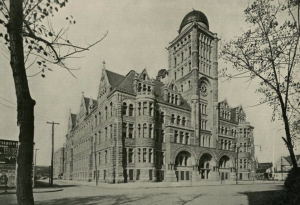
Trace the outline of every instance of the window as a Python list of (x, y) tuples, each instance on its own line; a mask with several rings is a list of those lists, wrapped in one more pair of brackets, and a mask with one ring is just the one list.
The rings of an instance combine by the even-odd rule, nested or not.
[(140, 82), (138, 85), (138, 92), (141, 92), (142, 90), (142, 86)]
[(189, 145), (190, 144), (189, 137), (189, 133), (185, 133), (185, 144)]
[(186, 118), (184, 116), (182, 119), (182, 125), (185, 126), (186, 124)]
[(133, 129), (133, 124), (129, 124), (129, 138), (133, 138), (133, 133), (134, 127)]
[(141, 103), (139, 101), (138, 106), (138, 114), (140, 117), (141, 113)]
[(177, 64), (177, 60), (175, 56), (174, 61), (174, 62), (175, 67)]
[(128, 161), (129, 163), (133, 163), (134, 155), (133, 149), (131, 148), (129, 148), (128, 151)]
[(164, 123), (164, 112), (161, 112), (161, 123)]
[(149, 103), (149, 116), (153, 116), (153, 103)]
[(175, 131), (174, 140), (175, 143), (178, 143), (178, 131)]
[(147, 153), (147, 149), (145, 148), (143, 148), (143, 162), (146, 162)]
[(189, 73), (191, 70), (191, 62), (189, 62)]
[(240, 159), (240, 163), (239, 168), (242, 169), (243, 167), (243, 163), (242, 165), (243, 161), (244, 160)]
[(176, 80), (177, 79), (176, 72), (174, 72), (174, 79)]
[(144, 123), (143, 128), (143, 136), (144, 138), (148, 136), (146, 134), (147, 130), (147, 125), (148, 124)]
[(112, 118), (113, 114), (113, 103), (111, 101), (110, 106), (110, 115)]
[(140, 164), (141, 160), (141, 150), (142, 149), (138, 148), (138, 161)]
[(149, 85), (148, 87), (148, 91), (150, 92), (151, 91), (151, 87)]
[(97, 119), (97, 115), (95, 115), (95, 124), (94, 122), (95, 128), (98, 124)]
[(110, 128), (110, 136), (111, 140), (113, 136), (113, 128), (112, 127), (113, 125), (111, 123)]
[(174, 101), (174, 94), (172, 94), (171, 97), (171, 102), (173, 105)]
[(178, 102), (178, 97), (179, 96), (175, 95), (175, 103), (177, 106)]
[(122, 106), (122, 115), (126, 115), (127, 109), (127, 105), (125, 101)]
[(182, 51), (181, 56), (181, 60), (183, 63), (184, 57), (184, 53)]
[(147, 102), (143, 102), (143, 114), (144, 116), (147, 112)]
[(189, 56), (191, 56), (191, 47), (189, 47)]
[(106, 155), (108, 155), (108, 151), (106, 149), (105, 152), (105, 157), (104, 162), (106, 165), (107, 161), (108, 156)]
[(180, 116), (177, 116), (177, 124), (180, 124), (181, 118), (180, 120)]
[(138, 124), (138, 136), (140, 139), (141, 135), (141, 126), (142, 125)]
[(108, 135), (107, 131), (108, 133), (107, 128), (106, 126), (105, 128), (105, 136), (106, 140), (108, 136), (106, 135)]
[(107, 106), (105, 108), (105, 118), (108, 119), (108, 115)]
[(129, 116), (133, 116), (133, 113), (134, 109), (132, 104), (130, 104), (129, 107)]
[(184, 68), (182, 66), (181, 71), (181, 76), (185, 75), (184, 74)]
[(189, 79), (188, 84), (188, 88), (190, 89), (191, 88), (191, 84)]
[(146, 80), (146, 74), (144, 72), (143, 76), (143, 80)]
[(151, 149), (149, 149), (149, 161), (147, 162), (152, 163), (153, 163), (153, 150)]
[(244, 159), (244, 169), (247, 169), (247, 159)]
[(153, 138), (153, 128), (151, 123), (149, 126), (149, 138)]
[(180, 132), (180, 143), (183, 144), (184, 140), (183, 142), (184, 133), (182, 132)]
[(183, 92), (183, 85), (181, 85), (181, 92)]
[(171, 116), (171, 123), (175, 123), (175, 115), (173, 113)]

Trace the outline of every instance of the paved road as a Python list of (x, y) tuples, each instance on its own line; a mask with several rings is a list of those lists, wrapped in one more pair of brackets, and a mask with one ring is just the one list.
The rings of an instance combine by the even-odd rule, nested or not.
[[(166, 205), (172, 204), (177, 205), (190, 205), (194, 204), (215, 205), (215, 204), (222, 205), (253, 205), (282, 204), (280, 195), (282, 194), (283, 186), (279, 184), (261, 184), (210, 186), (188, 187), (158, 188), (125, 189), (103, 188), (90, 186), (76, 185), (72, 185), (68, 182), (59, 181), (58, 183), (63, 190), (63, 191), (48, 193), (35, 193), (34, 195), (35, 201), (37, 205), (47, 204), (52, 205), (78, 205), (89, 204), (93, 205), (97, 204), (106, 205), (104, 204), (115, 205), (119, 204), (134, 205), (161, 204)], [(0, 195), (0, 204), (16, 204), (16, 198), (14, 194), (10, 194), (6, 195)]]

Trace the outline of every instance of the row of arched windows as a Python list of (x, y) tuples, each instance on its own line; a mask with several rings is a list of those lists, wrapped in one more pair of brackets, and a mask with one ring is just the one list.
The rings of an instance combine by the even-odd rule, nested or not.
[(152, 90), (150, 85), (142, 84), (143, 83), (138, 83), (137, 90), (139, 92), (146, 91), (151, 92)]
[(174, 104), (178, 105), (179, 103), (179, 96), (177, 95), (178, 94), (168, 93), (167, 100), (168, 102)]
[(175, 123), (173, 124), (177, 123), (176, 124), (185, 126), (186, 124), (186, 120), (187, 122), (186, 117), (182, 117), (182, 118), (178, 115), (175, 119), (175, 115), (173, 113), (171, 116), (171, 123)]
[(153, 124), (149, 124), (149, 125), (145, 123), (144, 124), (140, 125), (142, 124), (138, 124), (137, 135), (138, 138), (153, 138), (154, 140), (154, 126)]
[(231, 134), (235, 139), (237, 135), (237, 130), (233, 129), (230, 131), (229, 128), (221, 126), (219, 128), (219, 133), (225, 135), (230, 135)]
[(231, 112), (230, 111), (226, 111), (224, 110), (220, 112), (220, 117), (224, 118), (225, 119), (230, 120), (231, 118)]
[(174, 135), (174, 142), (177, 143), (181, 144), (185, 144), (189, 145), (190, 143), (190, 136), (188, 132), (183, 132), (175, 130)]
[(154, 116), (154, 103), (152, 102), (139, 102), (138, 105), (137, 112), (137, 116), (147, 115), (152, 116)]
[(221, 139), (221, 143), (220, 146), (222, 147), (219, 147), (223, 150), (232, 150), (233, 146), (232, 148), (233, 145), (231, 140), (227, 140)]
[(126, 105), (128, 104), (125, 102), (123, 102), (122, 109), (122, 115), (134, 116), (134, 108), (133, 104)]

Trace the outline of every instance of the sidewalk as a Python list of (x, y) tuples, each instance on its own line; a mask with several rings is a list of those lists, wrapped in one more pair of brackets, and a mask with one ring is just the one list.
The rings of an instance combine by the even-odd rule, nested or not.
[[(33, 193), (39, 193), (56, 192), (61, 191), (64, 189), (57, 187), (36, 187), (38, 188), (33, 188)], [(14, 187), (9, 187), (8, 186), (7, 191), (6, 193), (4, 187), (0, 187), (0, 195), (7, 194), (16, 194), (16, 188)]]
[[(144, 188), (160, 188), (181, 187), (188, 187), (209, 186), (225, 186), (236, 185), (236, 181), (222, 181), (222, 185), (220, 181), (200, 181), (195, 183), (189, 182), (142, 182), (133, 182), (116, 184), (98, 183), (98, 187), (105, 188), (110, 188), (114, 189), (118, 188), (122, 189), (127, 188), (133, 189)], [(70, 180), (54, 180), (55, 185), (57, 181), (59, 185), (60, 184), (64, 183), (69, 185), (88, 186), (96, 186), (96, 182), (95, 181), (91, 182), (82, 181)], [(268, 184), (276, 184), (283, 185), (284, 181), (253, 181), (242, 181), (238, 181), (238, 185), (247, 185)]]

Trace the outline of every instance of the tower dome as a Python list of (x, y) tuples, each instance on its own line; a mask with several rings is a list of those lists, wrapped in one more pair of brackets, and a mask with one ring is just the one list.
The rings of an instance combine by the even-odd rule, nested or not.
[(190, 12), (183, 18), (183, 19), (180, 26), (179, 31), (180, 34), (182, 30), (186, 25), (188, 25), (190, 23), (194, 22), (194, 21), (204, 24), (204, 26), (208, 29), (209, 29), (209, 25), (208, 20), (206, 16), (203, 12), (195, 10), (194, 10)]

